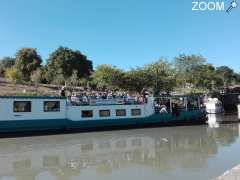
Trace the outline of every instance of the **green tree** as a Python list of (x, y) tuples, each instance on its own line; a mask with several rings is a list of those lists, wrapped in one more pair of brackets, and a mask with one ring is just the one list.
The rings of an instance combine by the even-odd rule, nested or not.
[(37, 84), (45, 82), (44, 81), (44, 70), (41, 68), (36, 69), (38, 70), (33, 71), (30, 77), (31, 81), (32, 82), (37, 85)]
[(240, 73), (235, 73), (236, 84), (240, 84)]
[(130, 91), (138, 92), (139, 93), (141, 92), (143, 88), (148, 88), (152, 87), (153, 81), (152, 77), (148, 71), (144, 68), (142, 68), (138, 67), (138, 68), (127, 71), (124, 77), (125, 81), (123, 84), (123, 89)]
[(57, 74), (54, 78), (54, 80), (52, 82), (57, 85), (58, 85), (59, 88), (61, 85), (64, 85), (65, 87), (66, 83), (65, 79), (62, 74)]
[(5, 57), (1, 59), (0, 62), (0, 76), (4, 76), (6, 69), (13, 67), (15, 63), (15, 58), (9, 57)]
[(96, 70), (92, 73), (91, 77), (93, 80), (94, 84), (96, 84), (96, 87), (100, 89), (113, 89), (122, 88), (122, 86), (124, 79), (124, 73), (123, 71), (119, 69), (114, 66), (104, 64), (96, 67)]
[(205, 58), (200, 55), (190, 55), (190, 56), (183, 54), (182, 54), (177, 57), (174, 58), (174, 64), (177, 75), (177, 81), (181, 87), (182, 86), (184, 88), (186, 87), (187, 83), (192, 84), (196, 83), (196, 77), (193, 72), (196, 67), (205, 63)]
[(30, 77), (33, 71), (34, 71), (41, 66), (42, 60), (40, 56), (37, 52), (36, 49), (32, 48), (21, 48), (16, 54), (16, 59), (15, 66), (21, 75), (23, 81), (30, 81)]
[(232, 69), (227, 66), (219, 66), (221, 67), (217, 67), (216, 70), (216, 76), (218, 79), (218, 86), (222, 86), (226, 87), (232, 84), (236, 79), (235, 73), (234, 73), (233, 69)]
[(169, 62), (168, 62), (164, 59), (161, 58), (161, 59), (151, 64), (145, 65), (145, 67), (144, 67), (150, 78), (149, 80), (150, 85), (154, 91), (155, 96), (156, 95), (159, 95), (160, 91), (170, 92), (175, 86), (175, 74), (174, 70)]
[(75, 51), (65, 47), (60, 47), (52, 53), (50, 55), (47, 61), (47, 78), (49, 82), (53, 82), (55, 77), (59, 75), (60, 74), (65, 80), (66, 81), (73, 73), (76, 69), (78, 78), (88, 77), (91, 73), (93, 71), (92, 62), (93, 61), (88, 60), (86, 56), (80, 53), (82, 52), (78, 51)]
[(216, 74), (214, 66), (210, 64), (202, 64), (195, 67), (192, 72), (195, 78), (194, 82), (193, 82), (195, 87), (201, 89), (210, 91), (215, 89), (216, 81)]
[(75, 69), (72, 74), (73, 75), (69, 77), (67, 81), (67, 86), (72, 89), (74, 89), (74, 87), (78, 86), (80, 83), (80, 81), (78, 77), (78, 73)]

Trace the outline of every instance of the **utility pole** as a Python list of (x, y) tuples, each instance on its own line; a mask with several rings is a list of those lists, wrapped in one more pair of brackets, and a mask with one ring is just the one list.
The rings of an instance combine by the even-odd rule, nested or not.
[(156, 68), (156, 85), (155, 96), (159, 96), (159, 70), (157, 66)]

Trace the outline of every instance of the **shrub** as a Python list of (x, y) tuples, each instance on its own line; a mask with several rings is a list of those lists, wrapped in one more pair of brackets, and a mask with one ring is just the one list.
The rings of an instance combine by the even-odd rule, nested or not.
[(21, 82), (21, 76), (17, 69), (15, 67), (11, 67), (11, 68), (6, 69), (5, 74), (5, 78), (12, 82), (16, 83)]

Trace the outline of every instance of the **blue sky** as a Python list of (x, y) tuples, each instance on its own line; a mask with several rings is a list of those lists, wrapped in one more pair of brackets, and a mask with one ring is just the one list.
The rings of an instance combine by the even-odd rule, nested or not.
[[(41, 56), (46, 59), (50, 53), (60, 45), (79, 50), (91, 60), (92, 60), (95, 66), (99, 64), (112, 64), (125, 69), (153, 62), (161, 57), (165, 57), (170, 60), (175, 56), (181, 53), (190, 54), (200, 54), (207, 58), (207, 61), (217, 66), (223, 65), (227, 65), (235, 69), (235, 71), (240, 72), (240, 7), (234, 9), (231, 13), (211, 11), (203, 12), (192, 12), (192, 0), (172, 0), (170, 1), (156, 0), (61, 0), (0, 0), (0, 58), (7, 56), (13, 56), (18, 49), (22, 47), (32, 47), (36, 48)], [(229, 0), (223, 1), (227, 4)]]

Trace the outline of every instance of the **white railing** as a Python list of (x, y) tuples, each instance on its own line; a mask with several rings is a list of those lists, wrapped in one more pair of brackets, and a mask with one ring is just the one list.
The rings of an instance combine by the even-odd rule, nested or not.
[(140, 104), (144, 104), (143, 102), (137, 101), (136, 101), (132, 98), (109, 98), (105, 99), (101, 98), (97, 98), (87, 97), (89, 98), (81, 97), (72, 97), (68, 99), (68, 104), (71, 105), (77, 106), (86, 105), (123, 105)]

